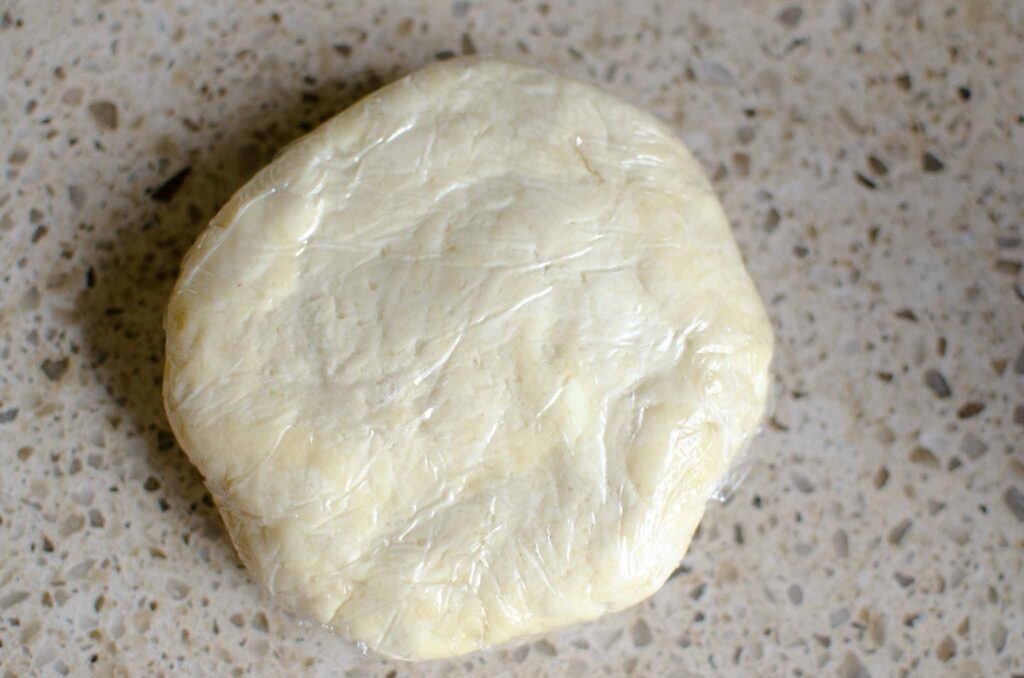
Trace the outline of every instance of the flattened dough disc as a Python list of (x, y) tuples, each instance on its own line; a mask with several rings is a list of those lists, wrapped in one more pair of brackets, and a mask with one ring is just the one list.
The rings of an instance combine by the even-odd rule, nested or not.
[(633, 605), (657, 591), (681, 559), (708, 500), (732, 459), (756, 430), (765, 406), (772, 341), (769, 323), (706, 178), (687, 150), (653, 117), (591, 86), (531, 67), (495, 60), (454, 60), (423, 69), (369, 96), (293, 145), (233, 197), (189, 252), (167, 312), (166, 408), (181, 445), (206, 478), (244, 563), (286, 605), (386, 655), (414, 659), (454, 656)]

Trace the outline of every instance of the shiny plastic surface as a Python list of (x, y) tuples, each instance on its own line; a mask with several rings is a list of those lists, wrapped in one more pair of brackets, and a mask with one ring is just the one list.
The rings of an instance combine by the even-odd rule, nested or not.
[(652, 117), (594, 87), (532, 68), (495, 60), (455, 60), (427, 68), (373, 94), (293, 145), (232, 198), (190, 251), (167, 311), (166, 407), (181, 445), (206, 478), (244, 563), (284, 604), (383, 654), (410, 659), (451, 656), (591, 618), (632, 605), (655, 592), (677, 566), (712, 494), (762, 419), (769, 386), (771, 329), (720, 208), (698, 164), (666, 128)]

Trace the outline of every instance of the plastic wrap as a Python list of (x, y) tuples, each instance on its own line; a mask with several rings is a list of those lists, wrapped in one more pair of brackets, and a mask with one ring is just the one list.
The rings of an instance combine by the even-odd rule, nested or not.
[(452, 656), (602, 615), (642, 601), (660, 587), (682, 558), (707, 501), (761, 421), (769, 386), (771, 329), (716, 199), (697, 162), (658, 120), (588, 85), (521, 65), (493, 60), (456, 60), (430, 67), (374, 93), (290, 147), (230, 200), (190, 251), (167, 311), (166, 407), (180, 444), (203, 474), (245, 565), (284, 605), (382, 653), (408, 660)]

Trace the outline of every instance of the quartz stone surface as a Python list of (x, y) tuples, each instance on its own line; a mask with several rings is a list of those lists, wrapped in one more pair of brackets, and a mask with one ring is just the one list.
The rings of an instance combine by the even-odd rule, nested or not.
[[(8, 0), (0, 3), (0, 485), (0, 672), (13, 675), (616, 676), (759, 675), (916, 676), (1007, 676), (1024, 672), (1024, 12), (1015, 0), (824, 0), (820, 2), (346, 2), (338, 0), (224, 2)], [(162, 311), (183, 254), (218, 207), (281, 147), (369, 91), (431, 61), (466, 53), (493, 54), (544, 66), (594, 82), (652, 112), (676, 129), (712, 176), (778, 334), (774, 412), (748, 453), (746, 478), (725, 502), (712, 504), (681, 568), (657, 595), (630, 610), (540, 638), (452, 660), (410, 665), (372, 656), (284, 612), (246, 576), (197, 473), (176, 446), (161, 408)]]

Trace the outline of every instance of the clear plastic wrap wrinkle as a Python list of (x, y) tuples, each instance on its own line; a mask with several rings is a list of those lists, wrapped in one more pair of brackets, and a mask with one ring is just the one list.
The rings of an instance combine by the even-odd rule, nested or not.
[(656, 592), (680, 561), (708, 502), (760, 424), (768, 394), (773, 337), (761, 301), (745, 269), (725, 217), (698, 163), (657, 119), (589, 85), (523, 65), (472, 58), (429, 66), (369, 96), (289, 147), (230, 200), (191, 249), (167, 310), (166, 409), (181, 446), (205, 477), (243, 562), (283, 605), (376, 652), (411, 660), (454, 656), (594, 618), (635, 604)]

